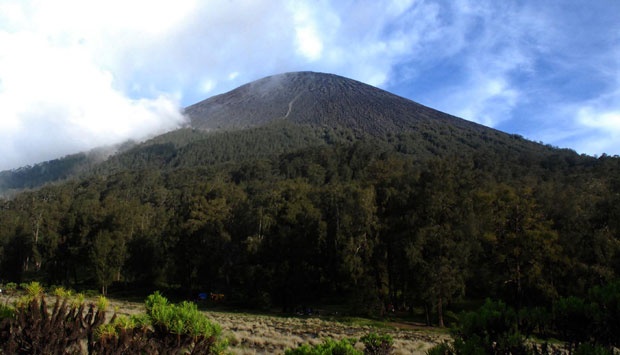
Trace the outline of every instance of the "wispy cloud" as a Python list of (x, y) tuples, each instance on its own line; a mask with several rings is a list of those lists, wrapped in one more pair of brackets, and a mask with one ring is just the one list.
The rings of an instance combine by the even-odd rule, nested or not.
[(620, 151), (620, 90), (588, 101), (574, 103), (555, 113), (550, 113), (551, 121), (562, 122), (561, 129), (557, 127), (548, 127), (541, 131), (541, 135), (544, 141), (553, 142), (560, 146), (571, 147), (581, 153), (596, 155), (607, 153), (613, 155), (618, 155)]

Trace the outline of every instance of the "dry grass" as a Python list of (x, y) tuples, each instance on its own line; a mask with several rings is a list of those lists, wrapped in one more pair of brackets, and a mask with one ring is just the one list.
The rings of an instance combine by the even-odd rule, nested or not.
[[(326, 338), (340, 339), (345, 338), (358, 338), (371, 332), (384, 333), (391, 335), (394, 339), (395, 354), (423, 354), (432, 346), (448, 339), (449, 335), (417, 329), (400, 329), (396, 327), (387, 327), (377, 328), (367, 325), (348, 324), (316, 318), (305, 318), (293, 317), (289, 318), (261, 315), (242, 314), (219, 312), (206, 312), (208, 316), (220, 324), (231, 341), (231, 351), (236, 354), (281, 354), (287, 349), (295, 347), (305, 343), (312, 344), (318, 344)], [(362, 349), (362, 343), (356, 345)]]

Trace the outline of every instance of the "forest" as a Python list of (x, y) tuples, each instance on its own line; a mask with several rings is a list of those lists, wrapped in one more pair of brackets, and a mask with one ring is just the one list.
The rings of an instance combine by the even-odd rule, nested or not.
[[(225, 133), (217, 136), (180, 131), (183, 143), (153, 141), (107, 160), (96, 172), (47, 185), (0, 201), (0, 276), (4, 283), (33, 281), (76, 289), (98, 289), (103, 295), (116, 289), (144, 294), (165, 289), (189, 300), (204, 292), (225, 295), (226, 304), (252, 308), (277, 308), (289, 313), (303, 305), (340, 304), (354, 314), (383, 315), (391, 309), (422, 310), (427, 323), (442, 326), (454, 305), (494, 299), (516, 309), (552, 309), (565, 301), (605, 299), (617, 308), (603, 312), (618, 315), (620, 263), (620, 158), (603, 155), (597, 159), (550, 147), (539, 151), (517, 150), (498, 141), (491, 148), (453, 149), (441, 142), (434, 144), (440, 155), (418, 147), (419, 139), (414, 135), (391, 136), (385, 139), (353, 139), (345, 132), (321, 131), (310, 135), (302, 129), (278, 126), (249, 133)], [(606, 325), (619, 330), (618, 319)]]

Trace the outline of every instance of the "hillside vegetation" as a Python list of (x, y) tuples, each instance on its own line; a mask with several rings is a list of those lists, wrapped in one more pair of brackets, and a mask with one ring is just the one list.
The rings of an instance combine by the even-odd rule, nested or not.
[[(457, 303), (479, 304), (486, 298), (497, 300), (510, 309), (551, 315), (598, 314), (587, 310), (604, 309), (605, 319), (589, 319), (591, 333), (579, 337), (618, 347), (618, 336), (601, 335), (596, 324), (612, 330), (618, 329), (618, 284), (620, 273), (620, 161), (618, 157), (589, 158), (448, 117), (412, 119), (417, 128), (376, 130), (331, 122), (293, 122), (293, 107), (287, 118), (244, 129), (203, 130), (192, 128), (178, 130), (137, 145), (83, 171), (79, 177), (0, 201), (0, 274), (5, 281), (22, 282), (33, 280), (80, 289), (120, 290), (140, 292), (162, 289), (190, 299), (203, 292), (224, 295), (226, 305), (270, 309), (276, 307), (288, 313), (307, 307), (334, 304), (352, 314), (382, 316), (393, 311), (420, 314), (427, 323), (443, 326)], [(516, 317), (520, 330), (572, 340), (570, 329), (548, 327), (548, 320)]]

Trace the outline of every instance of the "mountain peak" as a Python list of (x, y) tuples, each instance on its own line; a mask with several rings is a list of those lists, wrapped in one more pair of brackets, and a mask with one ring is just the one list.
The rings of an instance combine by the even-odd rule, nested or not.
[(350, 129), (375, 135), (390, 132), (399, 132), (412, 130), (435, 121), (449, 121), (454, 125), (472, 127), (477, 125), (424, 106), (410, 100), (355, 80), (332, 74), (312, 72), (291, 72), (271, 76), (251, 82), (226, 93), (209, 98), (186, 108), (185, 112), (190, 118), (192, 127), (200, 130), (237, 129), (259, 126), (278, 120), (289, 120), (294, 123), (327, 126), (342, 126)]

